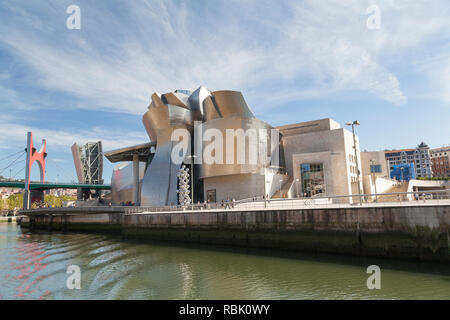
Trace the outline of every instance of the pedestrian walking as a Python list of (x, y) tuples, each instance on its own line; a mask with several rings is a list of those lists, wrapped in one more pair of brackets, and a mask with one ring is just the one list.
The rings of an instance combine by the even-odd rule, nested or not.
[(225, 209), (226, 209), (229, 208), (227, 209), (231, 208), (230, 203), (230, 199), (228, 198), (227, 197)]

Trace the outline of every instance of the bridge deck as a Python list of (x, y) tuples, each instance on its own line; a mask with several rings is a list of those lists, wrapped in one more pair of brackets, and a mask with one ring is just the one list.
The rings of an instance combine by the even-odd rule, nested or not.
[[(91, 189), (110, 190), (112, 186), (108, 185), (82, 184), (64, 183), (50, 183), (34, 182), (30, 182), (30, 190), (36, 190), (59, 189), (79, 189), (77, 188)], [(10, 181), (0, 181), (0, 187), (15, 188), (24, 189), (25, 187), (24, 182)]]

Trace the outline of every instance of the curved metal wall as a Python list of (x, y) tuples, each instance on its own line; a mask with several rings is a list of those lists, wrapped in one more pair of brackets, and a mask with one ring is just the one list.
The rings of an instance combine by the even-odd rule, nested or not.
[[(253, 118), (235, 116), (232, 117), (216, 119), (208, 121), (202, 124), (202, 132), (204, 133), (209, 129), (216, 129), (221, 132), (223, 139), (223, 148), (224, 148), (222, 164), (207, 164), (204, 158), (200, 171), (200, 177), (205, 178), (228, 175), (256, 173), (260, 173), (261, 169), (268, 165), (263, 163), (258, 154), (256, 156), (257, 162), (253, 164), (250, 163), (250, 152), (253, 151), (259, 152), (259, 148), (266, 138), (269, 137), (266, 143), (267, 149), (266, 155), (270, 157), (270, 135), (272, 127), (264, 121)], [(257, 138), (253, 139), (245, 138), (245, 164), (238, 164), (237, 158), (238, 152), (238, 139), (234, 139), (234, 146), (233, 150), (226, 150), (227, 142), (227, 137), (226, 130), (229, 129), (236, 130), (241, 128), (244, 132), (250, 129), (254, 130)], [(234, 152), (234, 164), (227, 164), (226, 152)], [(210, 142), (203, 142), (203, 151), (204, 153)], [(267, 136), (261, 135), (260, 129), (266, 130)]]
[[(221, 91), (211, 92), (202, 86), (192, 93), (177, 91), (161, 95), (156, 93), (152, 94), (152, 101), (143, 117), (142, 121), (152, 142), (156, 142), (156, 149), (155, 154), (145, 173), (142, 184), (141, 195), (141, 206), (160, 206), (177, 204), (177, 175), (181, 165), (173, 164), (171, 154), (175, 143), (171, 142), (171, 135), (174, 130), (180, 128), (188, 129), (192, 137), (194, 121), (203, 121), (202, 128), (203, 132), (209, 129), (217, 129), (221, 132), (224, 139), (223, 147), (226, 148), (226, 129), (256, 130), (256, 143), (254, 140), (250, 146), (247, 142), (245, 148), (246, 160), (252, 147), (258, 147), (266, 137), (261, 135), (258, 129), (266, 129), (269, 137), (272, 127), (263, 121), (256, 119), (247, 104), (242, 94), (236, 91)], [(258, 156), (256, 164), (241, 164), (226, 164), (226, 150), (223, 159), (224, 164), (211, 164), (203, 163), (200, 168), (199, 178), (217, 177), (227, 175), (260, 173), (265, 165)], [(235, 157), (237, 154), (237, 142), (234, 146)], [(270, 151), (270, 139), (266, 147)], [(203, 151), (208, 144), (204, 142)]]
[[(174, 144), (171, 140), (172, 132), (177, 129), (187, 129), (192, 135), (193, 127), (193, 122), (199, 113), (191, 112), (190, 106), (185, 104), (188, 100), (188, 95), (183, 100), (182, 94), (165, 94), (160, 97), (156, 94), (152, 94), (152, 102), (143, 117), (143, 122), (151, 140), (156, 142), (156, 149), (155, 154), (145, 173), (142, 185), (141, 196), (141, 206), (160, 206), (177, 204), (177, 173), (179, 172), (181, 164), (176, 164), (172, 162), (171, 155)], [(163, 101), (175, 103), (178, 105), (170, 104), (166, 104)]]
[[(111, 181), (111, 200), (112, 204), (117, 205), (124, 203), (133, 201), (133, 167), (132, 163), (121, 163), (121, 164), (114, 166)], [(146, 165), (145, 163), (141, 162), (139, 166), (139, 178), (141, 184), (143, 178)]]

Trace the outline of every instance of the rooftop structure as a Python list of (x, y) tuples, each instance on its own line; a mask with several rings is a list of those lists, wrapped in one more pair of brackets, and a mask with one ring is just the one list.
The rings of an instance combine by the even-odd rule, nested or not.
[(118, 149), (102, 153), (111, 163), (122, 162), (133, 161), (133, 156), (137, 154), (140, 162), (148, 162), (150, 158), (155, 152), (156, 143), (152, 142), (147, 142), (149, 143), (144, 143), (139, 145), (128, 147)]

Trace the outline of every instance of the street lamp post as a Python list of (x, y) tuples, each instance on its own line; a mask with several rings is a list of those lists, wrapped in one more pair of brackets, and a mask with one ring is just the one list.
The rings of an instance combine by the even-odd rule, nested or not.
[(297, 198), (301, 198), (299, 196), (299, 189), (298, 182), (299, 184), (299, 179), (296, 179), (296, 184)]
[(360, 125), (360, 124), (356, 119), (355, 121), (346, 123), (347, 126), (351, 126), (352, 128), (353, 139), (354, 145), (353, 147), (355, 152), (355, 156), (357, 171), (357, 177), (358, 189), (359, 195), (360, 205), (362, 205), (361, 191), (360, 180), (360, 172), (358, 162), (358, 158), (356, 146), (356, 139), (354, 127), (356, 125)]
[(389, 159), (386, 160), (387, 164), (387, 178), (390, 179), (391, 177), (391, 170), (390, 163)]
[(403, 172), (404, 168), (402, 167), (400, 168), (401, 172), (401, 181), (404, 182), (404, 177)]

